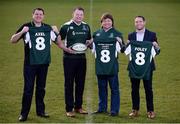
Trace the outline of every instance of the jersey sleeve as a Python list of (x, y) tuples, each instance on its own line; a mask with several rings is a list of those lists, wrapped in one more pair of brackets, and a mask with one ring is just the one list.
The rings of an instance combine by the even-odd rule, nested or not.
[(156, 52), (153, 46), (152, 45), (151, 54), (153, 58), (156, 56)]
[(59, 32), (60, 35), (62, 40), (66, 40), (65, 39), (67, 35), (68, 29), (68, 25), (62, 25)]
[(119, 40), (118, 41), (120, 44), (121, 49), (121, 53), (123, 53), (125, 50), (125, 45), (121, 31), (120, 33), (119, 31), (117, 37)]
[(156, 55), (157, 54), (155, 49), (152, 45), (151, 51), (150, 62), (152, 61), (152, 57), (153, 59)]
[(116, 51), (120, 53), (121, 51), (121, 47), (119, 42), (116, 42)]
[(92, 46), (92, 51), (91, 49), (92, 53), (95, 53), (95, 49), (96, 51), (95, 47), (95, 43), (93, 43)]
[(95, 59), (97, 56), (96, 51), (96, 47), (94, 42), (93, 45), (91, 46), (93, 46), (91, 51), (93, 51), (91, 52), (95, 55)]
[(32, 46), (30, 37), (30, 33), (28, 32), (27, 32), (24, 37), (24, 40), (25, 44), (29, 44), (29, 48), (33, 47)]
[(23, 25), (15, 32), (18, 33), (23, 29), (24, 25)]
[(28, 31), (25, 35), (24, 40), (26, 44), (30, 41), (30, 35)]
[(129, 55), (131, 52), (131, 45), (129, 44), (127, 48), (126, 48), (124, 52), (126, 54), (124, 55)]
[(57, 42), (57, 36), (54, 31), (49, 32), (52, 34), (50, 34), (51, 36), (51, 40), (55, 42)]

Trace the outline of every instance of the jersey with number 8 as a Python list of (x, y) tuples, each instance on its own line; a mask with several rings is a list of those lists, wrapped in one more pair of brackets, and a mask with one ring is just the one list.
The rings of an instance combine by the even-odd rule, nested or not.
[(29, 43), (29, 51), (30, 65), (47, 64), (49, 64), (51, 59), (50, 58), (50, 52), (51, 40), (55, 41), (56, 37), (55, 34), (52, 33), (52, 30), (50, 26), (43, 26), (41, 27), (30, 27), (28, 32), (26, 33), (25, 40), (26, 43)]
[(96, 60), (95, 58), (96, 64), (96, 74), (99, 75), (112, 75), (116, 73), (117, 73), (118, 70), (115, 69), (119, 69), (114, 67), (114, 66), (118, 66), (117, 58), (116, 53), (116, 42), (112, 41), (113, 42), (104, 43), (106, 42), (96, 42), (94, 43), (96, 48)]
[(129, 75), (131, 78), (146, 79), (148, 80), (150, 77), (151, 70), (150, 65), (153, 57), (155, 57), (156, 53), (154, 48), (151, 42), (145, 41), (142, 42), (138, 41), (131, 41), (127, 48), (126, 47), (125, 54), (128, 55), (129, 55), (129, 59), (130, 61), (128, 66), (129, 74)]
[(122, 34), (120, 32), (113, 28), (109, 29), (111, 30), (105, 31), (102, 29), (97, 30), (93, 35), (93, 53), (95, 53), (95, 64), (96, 74), (99, 75), (113, 75), (117, 74), (119, 70), (118, 59), (118, 52), (120, 52), (121, 48), (119, 42), (117, 41), (117, 37), (121, 38), (122, 40)]

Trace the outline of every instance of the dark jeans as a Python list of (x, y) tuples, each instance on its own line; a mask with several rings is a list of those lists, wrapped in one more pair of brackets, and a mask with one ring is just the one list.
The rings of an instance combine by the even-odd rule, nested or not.
[[(86, 58), (68, 58), (64, 57), (63, 61), (64, 67), (65, 84), (64, 82), (65, 90), (65, 97), (66, 111), (69, 112), (73, 110), (73, 108), (78, 109), (82, 108), (83, 98), (83, 94), (85, 81), (86, 71)], [(74, 97), (74, 81), (75, 83), (75, 100)]]
[[(131, 94), (132, 98), (132, 109), (137, 110), (139, 110), (140, 106), (140, 98), (139, 91), (140, 83), (140, 79), (133, 78), (129, 79), (131, 80), (131, 86), (132, 90)], [(154, 111), (153, 98), (152, 82), (152, 72), (151, 74), (151, 78), (148, 80), (143, 80), (144, 87), (145, 91), (146, 99), (146, 105), (148, 113), (150, 111)]]
[(34, 88), (34, 84), (36, 79), (36, 89), (35, 93), (36, 107), (36, 112), (37, 114), (44, 113), (45, 109), (44, 99), (45, 93), (46, 80), (48, 69), (48, 65), (24, 65), (24, 90), (22, 100), (22, 104), (21, 115), (26, 116), (28, 116), (28, 114), (30, 110), (32, 99)]
[(97, 75), (98, 82), (99, 98), (99, 106), (98, 111), (102, 111), (106, 112), (107, 111), (108, 97), (108, 83), (109, 81), (109, 85), (111, 90), (111, 113), (117, 113), (115, 114), (119, 113), (120, 105), (120, 97), (119, 86), (118, 75), (106, 76), (108, 75)]

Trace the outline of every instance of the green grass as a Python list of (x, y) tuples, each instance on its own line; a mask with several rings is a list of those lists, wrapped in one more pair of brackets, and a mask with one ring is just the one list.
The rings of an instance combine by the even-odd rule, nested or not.
[[(148, 123), (161, 122), (180, 122), (179, 114), (180, 116), (180, 74), (180, 52), (179, 48), (180, 44), (179, 40), (180, 38), (180, 18), (179, 14), (180, 10), (180, 2), (177, 0), (170, 1), (166, 0), (126, 0), (110, 0), (112, 1), (104, 0), (94, 0), (93, 5), (92, 17), (92, 22), (90, 22), (90, 2), (87, 0), (54, 0), (50, 1), (46, 0), (42, 0), (36, 1), (37, 0), (25, 1), (19, 0), (15, 1), (11, 0), (6, 1), (1, 0), (0, 3), (0, 80), (0, 122), (18, 122), (17, 118), (19, 114), (21, 106), (21, 100), (23, 88), (23, 75), (22, 75), (24, 51), (23, 50), (23, 41), (13, 46), (9, 41), (10, 37), (22, 23), (27, 22), (31, 20), (31, 12), (34, 7), (44, 7), (46, 15), (45, 22), (60, 27), (64, 22), (69, 20), (71, 17), (72, 8), (76, 6), (83, 6), (86, 11), (85, 21), (91, 24), (92, 32), (96, 30), (100, 27), (100, 17), (102, 13), (107, 12), (112, 13), (115, 19), (115, 24), (116, 28), (123, 32), (124, 38), (126, 41), (128, 33), (134, 31), (133, 18), (137, 15), (144, 15), (147, 19), (147, 28), (157, 32), (158, 40), (162, 50), (160, 55), (156, 59), (157, 69), (154, 75), (153, 85), (155, 110), (157, 114), (157, 118), (153, 120), (146, 119), (146, 107), (144, 91), (142, 84), (140, 89), (141, 99), (141, 117), (134, 119), (128, 119), (128, 113), (131, 109), (130, 82), (128, 77), (127, 66), (128, 60), (126, 56), (122, 54), (119, 58), (120, 64), (120, 72), (121, 106), (120, 115), (117, 117), (110, 117), (107, 115), (99, 115), (95, 116), (89, 115), (84, 116), (78, 114), (76, 118), (68, 118), (65, 116), (64, 93), (64, 84), (62, 60), (62, 51), (54, 45), (52, 47), (52, 62), (49, 68), (47, 83), (45, 100), (46, 104), (46, 111), (52, 116), (48, 119), (37, 118), (35, 111), (35, 100), (33, 100), (29, 117), (27, 122), (73, 122), (110, 122), (108, 123), (125, 122), (136, 123), (141, 122)], [(87, 69), (86, 84), (84, 94), (84, 108), (91, 112), (97, 109), (98, 100), (97, 87), (97, 83), (94, 68), (94, 57), (88, 50), (87, 55)]]

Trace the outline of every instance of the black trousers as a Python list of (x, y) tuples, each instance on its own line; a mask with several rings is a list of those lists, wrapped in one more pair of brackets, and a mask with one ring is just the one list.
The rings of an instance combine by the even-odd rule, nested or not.
[[(132, 92), (131, 90), (132, 104), (132, 109), (137, 110), (139, 110), (140, 106), (140, 96), (139, 91), (140, 83), (140, 79), (133, 78), (129, 79), (131, 80), (131, 84)], [(144, 80), (143, 78), (144, 90), (145, 88), (146, 101), (146, 105), (148, 113), (150, 111), (154, 111), (153, 97), (152, 82), (152, 75), (153, 75), (151, 72), (151, 78), (148, 80)]]
[[(65, 96), (66, 112), (69, 112), (73, 110), (73, 108), (78, 109), (82, 108), (83, 98), (83, 94), (85, 81), (86, 71), (86, 58), (68, 58), (64, 57), (63, 60), (64, 69), (65, 83), (64, 82), (65, 90)], [(74, 81), (75, 83), (75, 99), (74, 96)]]
[(35, 94), (36, 108), (36, 112), (37, 114), (44, 113), (45, 109), (44, 99), (45, 93), (46, 80), (48, 69), (48, 65), (24, 65), (24, 88), (22, 100), (22, 104), (21, 115), (26, 116), (28, 116), (28, 114), (30, 110), (32, 99), (34, 89), (35, 79), (36, 81), (36, 89)]

